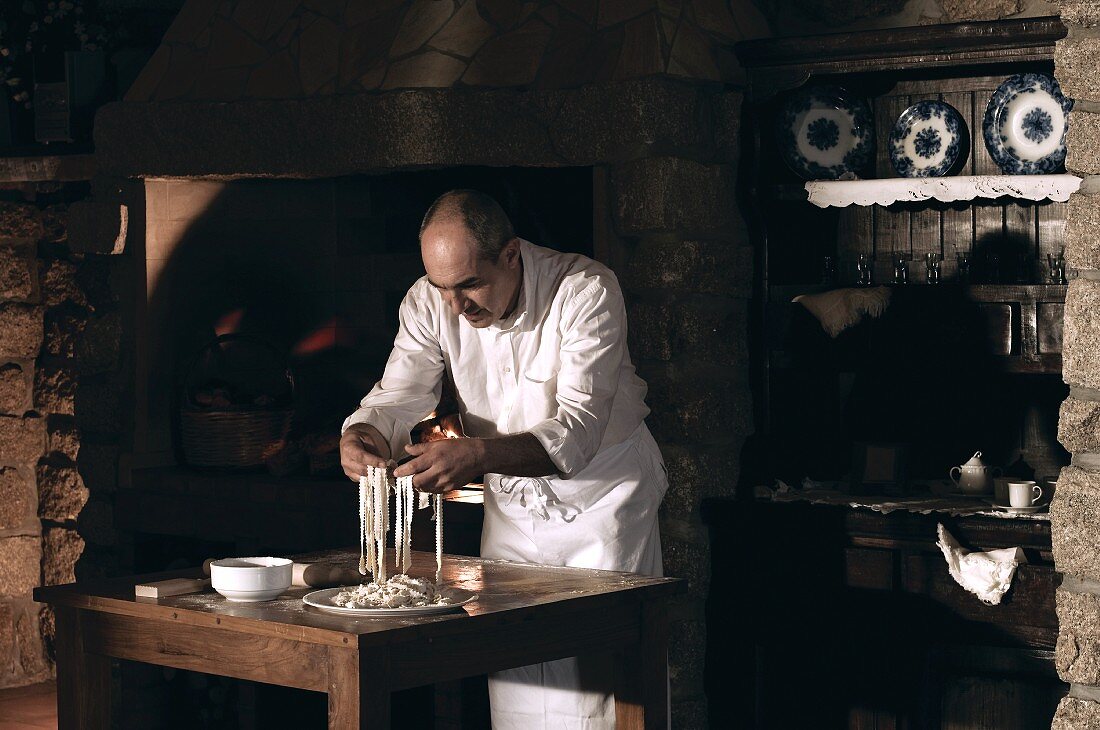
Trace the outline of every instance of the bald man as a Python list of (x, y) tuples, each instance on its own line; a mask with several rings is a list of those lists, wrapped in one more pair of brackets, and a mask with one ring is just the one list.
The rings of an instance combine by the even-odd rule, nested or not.
[[(551, 565), (595, 568), (662, 575), (657, 509), (668, 485), (662, 457), (646, 426), (645, 385), (635, 372), (626, 345), (626, 315), (621, 291), (613, 272), (587, 257), (541, 248), (515, 236), (511, 223), (495, 200), (474, 190), (445, 192), (426, 212), (419, 235), (425, 275), (411, 287), (400, 308), (400, 328), (383, 376), (344, 424), (340, 454), (345, 473), (356, 482), (368, 465), (383, 466), (407, 454), (414, 458), (394, 470), (394, 476), (411, 475), (418, 491), (447, 492), (485, 474), (485, 516), (481, 544), (482, 557)], [(552, 728), (615, 728), (610, 659), (564, 659), (491, 675), (489, 679), (494, 730)], [(467, 438), (410, 445), (409, 431), (437, 406), (446, 373), (452, 377)]]

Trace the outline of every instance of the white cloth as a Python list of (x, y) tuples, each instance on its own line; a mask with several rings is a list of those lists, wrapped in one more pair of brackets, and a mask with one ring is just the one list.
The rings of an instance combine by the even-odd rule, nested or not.
[[(580, 255), (562, 254), (521, 240), (522, 290), (516, 312), (506, 320), (478, 330), (454, 315), (425, 277), (414, 284), (400, 307), (400, 329), (384, 375), (343, 426), (364, 422), (376, 426), (397, 454), (408, 442), (410, 429), (438, 404), (444, 370), (452, 376), (466, 434), (478, 438), (530, 432), (541, 442), (559, 473), (536, 478), (487, 474), (481, 556), (553, 565), (628, 571), (662, 575), (657, 510), (668, 484), (660, 453), (644, 422), (646, 385), (636, 374), (627, 352), (625, 307), (616, 277), (604, 266)], [(582, 728), (589, 730), (615, 727), (609, 663), (601, 659), (563, 660), (497, 673), (489, 679), (493, 728)]]
[(986, 605), (997, 605), (1010, 587), (1017, 565), (1027, 561), (1020, 547), (999, 549), (985, 552), (966, 552), (942, 524), (937, 524), (938, 539), (937, 543), (944, 555), (950, 574), (959, 585), (973, 593)]

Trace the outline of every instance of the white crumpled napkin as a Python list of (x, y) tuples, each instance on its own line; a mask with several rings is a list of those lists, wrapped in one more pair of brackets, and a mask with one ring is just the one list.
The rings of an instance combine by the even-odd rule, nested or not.
[(1020, 547), (999, 549), (985, 552), (966, 552), (942, 524), (937, 524), (938, 545), (943, 552), (950, 574), (959, 585), (973, 593), (986, 605), (997, 605), (1009, 588), (1018, 565), (1027, 561)]

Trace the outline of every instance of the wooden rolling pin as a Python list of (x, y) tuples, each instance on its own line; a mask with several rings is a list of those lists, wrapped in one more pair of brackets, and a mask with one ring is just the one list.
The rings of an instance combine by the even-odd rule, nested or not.
[[(366, 579), (358, 573), (354, 566), (342, 566), (331, 563), (303, 563), (293, 562), (292, 567), (292, 587), (306, 587), (323, 588), (353, 585), (358, 585)], [(210, 564), (214, 559), (206, 559), (203, 564), (203, 571), (205, 575), (210, 576)]]

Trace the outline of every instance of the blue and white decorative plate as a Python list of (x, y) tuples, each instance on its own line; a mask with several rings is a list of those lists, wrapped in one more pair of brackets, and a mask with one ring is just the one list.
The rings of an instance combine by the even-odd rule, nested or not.
[(968, 134), (966, 124), (957, 110), (949, 104), (940, 101), (926, 100), (912, 105), (899, 116), (891, 131), (888, 150), (891, 163), (900, 176), (913, 178), (944, 176), (953, 168), (963, 150), (967, 148)]
[(1068, 129), (1068, 116), (1074, 102), (1064, 97), (1056, 80), (1044, 74), (1027, 73), (1015, 75), (1005, 80), (993, 94), (987, 106), (983, 122), (983, 138), (991, 156), (1005, 174), (1046, 174), (1056, 172), (1064, 162), (1066, 154), (1066, 133)]
[(837, 179), (846, 173), (859, 171), (867, 167), (873, 156), (874, 148), (873, 116), (866, 100), (854, 98), (843, 88), (832, 86), (820, 86), (805, 89), (792, 96), (783, 107), (777, 121), (777, 143), (785, 161), (797, 174), (806, 179)]

